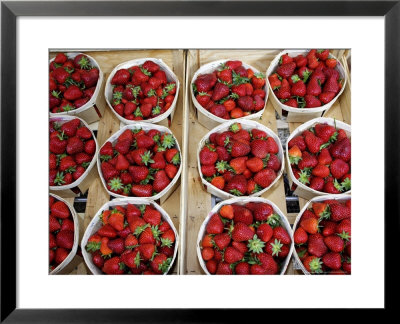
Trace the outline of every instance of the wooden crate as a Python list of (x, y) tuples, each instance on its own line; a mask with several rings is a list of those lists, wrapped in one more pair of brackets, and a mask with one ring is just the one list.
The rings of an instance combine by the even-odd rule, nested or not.
[[(190, 81), (198, 68), (202, 65), (220, 59), (233, 58), (241, 60), (253, 66), (261, 71), (266, 71), (271, 61), (281, 50), (188, 50), (186, 60), (186, 94), (184, 110), (185, 121), (184, 138), (185, 153), (188, 157), (185, 161), (182, 178), (183, 193), (186, 197), (182, 203), (181, 210), (182, 214), (181, 237), (184, 242), (179, 258), (179, 273), (189, 275), (204, 274), (198, 261), (196, 250), (196, 242), (199, 228), (213, 206), (213, 198), (203, 187), (197, 168), (196, 148), (199, 141), (209, 130), (201, 125), (198, 120), (197, 110), (192, 102), (190, 94), (191, 88)], [(325, 115), (336, 118), (350, 124), (351, 113), (350, 108), (350, 76), (346, 89), (339, 99)], [(287, 216), (289, 221), (293, 225), (297, 213), (287, 213), (283, 178), (281, 178), (276, 187), (261, 196), (272, 200)], [(275, 110), (269, 97), (263, 117), (259, 121), (277, 133), (277, 122)], [(300, 270), (293, 269), (293, 257), (285, 274), (303, 274)], [(347, 69), (345, 55), (351, 55), (343, 50), (337, 50), (333, 52), (336, 57), (344, 58), (344, 63)], [(289, 123), (287, 128), (291, 131), (297, 127), (299, 123)], [(304, 200), (300, 199), (300, 209), (304, 204)], [(288, 123), (279, 121), (280, 125)]]
[[(170, 66), (179, 79), (181, 87), (177, 105), (172, 123), (169, 127), (172, 131), (180, 144), (182, 143), (183, 105), (184, 100), (183, 89), (185, 74), (185, 50), (123, 50), (113, 51), (86, 51), (84, 52), (93, 57), (99, 64), (104, 74), (105, 81), (115, 66), (122, 62), (138, 58), (148, 57), (161, 58), (166, 64)], [(96, 166), (95, 171), (95, 176), (89, 186), (85, 213), (79, 214), (82, 228), (82, 234), (100, 207), (106, 202), (110, 200), (110, 196), (105, 189), (101, 181)], [(114, 133), (120, 129), (121, 125), (118, 119), (106, 104), (103, 96), (104, 112), (101, 119), (96, 123), (90, 125), (90, 129), (97, 130), (97, 139), (99, 147)], [(158, 203), (164, 208), (171, 218), (175, 226), (179, 231), (180, 219), (181, 188), (179, 184), (175, 191), (164, 201)], [(71, 270), (70, 274), (91, 274), (81, 258), (74, 266)], [(176, 261), (171, 271), (173, 274), (177, 274), (178, 265), (178, 261)], [(184, 156), (184, 146), (181, 145), (182, 154)], [(101, 91), (104, 94), (104, 81)]]

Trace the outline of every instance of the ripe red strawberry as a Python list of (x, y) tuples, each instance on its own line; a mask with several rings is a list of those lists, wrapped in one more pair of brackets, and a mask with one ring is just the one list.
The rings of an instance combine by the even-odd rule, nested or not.
[(172, 259), (168, 259), (166, 255), (161, 253), (162, 254), (157, 254), (154, 258), (150, 263), (150, 265), (152, 269), (155, 273), (161, 274), (164, 273), (168, 271), (171, 260)]
[(266, 141), (268, 145), (268, 152), (272, 154), (277, 154), (279, 151), (278, 145), (272, 137), (268, 137), (266, 140)]
[(237, 157), (246, 156), (250, 153), (251, 149), (250, 145), (244, 143), (242, 142), (236, 141), (232, 144), (231, 151), (231, 156), (233, 157)]
[(277, 90), (275, 92), (278, 99), (289, 99), (291, 96), (290, 86), (289, 82), (285, 79), (283, 79), (281, 85), (281, 87)]
[(276, 177), (276, 173), (271, 169), (264, 169), (260, 171), (254, 176), (254, 180), (256, 183), (257, 184), (263, 188), (267, 188), (275, 179)]
[(264, 269), (265, 270), (265, 274), (269, 274), (272, 275), (277, 273), (278, 271), (278, 265), (272, 256), (266, 253), (259, 253), (257, 256), (261, 263), (261, 265)]
[(121, 69), (116, 72), (111, 81), (111, 84), (116, 85), (124, 85), (128, 83), (130, 81), (131, 77), (131, 76), (128, 70), (126, 69)]
[(164, 190), (170, 183), (171, 182), (164, 170), (160, 170), (156, 172), (154, 176), (153, 187), (154, 191), (155, 191), (158, 193)]
[(244, 256), (244, 254), (236, 249), (232, 247), (227, 247), (224, 254), (224, 258), (225, 262), (229, 263), (229, 264), (237, 262), (241, 260)]
[(276, 72), (283, 78), (289, 78), (293, 73), (296, 68), (296, 63), (292, 62), (284, 64), (283, 64), (279, 66), (278, 67)]
[(332, 161), (332, 159), (330, 155), (329, 150), (326, 148), (323, 148), (318, 156), (318, 164), (326, 165), (330, 165)]
[(321, 145), (324, 143), (322, 139), (316, 136), (312, 133), (310, 132), (306, 132), (305, 135), (305, 142), (309, 151), (314, 154), (319, 152), (321, 148)]
[(334, 92), (322, 92), (318, 97), (320, 101), (324, 104), (326, 104), (330, 102), (336, 95), (336, 93)]
[(57, 265), (62, 263), (68, 256), (70, 252), (70, 251), (64, 248), (60, 247), (58, 247), (55, 252), (55, 256), (54, 258), (55, 262)]
[(228, 96), (230, 91), (228, 86), (222, 83), (218, 82), (217, 82), (214, 88), (213, 95), (212, 93), (211, 100), (216, 101), (217, 101), (227, 96)]
[(324, 86), (323, 91), (324, 92), (331, 92), (335, 93), (335, 94), (339, 92), (339, 85), (337, 79), (333, 76), (332, 76), (328, 78)]
[(214, 256), (214, 251), (213, 249), (209, 247), (204, 247), (206, 248), (203, 248), (201, 252), (203, 260), (207, 261), (212, 259)]
[(254, 207), (253, 211), (254, 219), (257, 221), (261, 221), (259, 222), (266, 221), (273, 213), (273, 209), (271, 205), (264, 203), (257, 203)]
[(285, 244), (289, 244), (291, 243), (291, 239), (288, 233), (285, 228), (281, 226), (278, 226), (273, 229), (273, 238), (275, 238), (281, 241), (281, 243)]
[(58, 247), (60, 247), (71, 250), (73, 246), (74, 242), (74, 232), (67, 230), (61, 230), (57, 233), (56, 238), (56, 243)]
[(325, 254), (322, 258), (322, 260), (323, 264), (329, 268), (334, 270), (338, 270), (340, 269), (342, 265), (341, 261), (341, 257), (339, 253), (332, 252)]
[(65, 203), (61, 201), (57, 201), (50, 206), (50, 211), (52, 216), (59, 218), (64, 219), (68, 218), (70, 215), (70, 211), (68, 207)]
[(316, 97), (312, 95), (308, 95), (308, 94), (304, 96), (306, 104), (305, 107), (307, 108), (311, 108), (320, 107), (322, 105), (319, 99)]
[(144, 260), (146, 261), (151, 259), (153, 255), (156, 251), (156, 246), (152, 244), (141, 244), (139, 247), (139, 251)]
[(146, 185), (132, 185), (131, 192), (133, 196), (142, 197), (151, 197), (153, 192), (153, 189), (152, 185), (148, 184)]
[(61, 230), (68, 230), (72, 232), (74, 232), (74, 224), (73, 220), (72, 220), (68, 218), (69, 219), (65, 219), (62, 221)]
[(339, 140), (332, 145), (329, 150), (332, 157), (342, 159), (343, 161), (348, 162), (351, 158), (351, 144), (349, 139), (347, 138), (343, 138), (345, 139)]
[(244, 254), (244, 253), (248, 252), (248, 248), (246, 243), (240, 242), (232, 241), (232, 246), (236, 249)]
[(206, 232), (209, 234), (219, 234), (223, 232), (224, 226), (224, 225), (218, 214), (214, 214), (210, 219), (206, 227)]
[(71, 101), (77, 100), (83, 96), (83, 92), (78, 87), (74, 85), (70, 85), (67, 89), (63, 94), (64, 98)]
[(217, 270), (217, 261), (212, 259), (212, 260), (207, 261), (206, 264), (207, 269), (211, 274), (215, 274)]
[(304, 97), (306, 94), (306, 86), (302, 80), (300, 80), (297, 76), (296, 82), (292, 85), (291, 90), (291, 94), (294, 96)]
[(60, 230), (61, 226), (61, 225), (57, 219), (52, 215), (50, 215), (49, 220), (49, 230), (50, 232), (54, 232)]
[(49, 147), (50, 152), (56, 154), (60, 154), (64, 153), (67, 146), (67, 140), (66, 140), (59, 134), (55, 132), (56, 136), (54, 136), (50, 138)]
[(161, 214), (159, 211), (148, 205), (147, 205), (145, 209), (145, 211), (143, 215), (143, 219), (148, 223), (155, 226), (160, 224), (161, 220)]
[(295, 244), (305, 244), (308, 240), (308, 236), (307, 232), (302, 228), (304, 227), (300, 227), (298, 228), (297, 228), (294, 234), (294, 240)]
[(238, 175), (234, 175), (228, 182), (225, 187), (225, 191), (237, 196), (245, 195), (247, 191), (247, 182), (246, 178), (243, 175), (239, 174)]
[(312, 177), (310, 183), (309, 187), (312, 189), (319, 191), (322, 191), (324, 187), (325, 182), (323, 178), (317, 177)]
[(230, 268), (230, 264), (229, 264), (225, 262), (220, 262), (218, 265), (216, 273), (218, 275), (232, 275), (232, 269)]
[(237, 242), (241, 242), (249, 240), (254, 237), (254, 233), (246, 224), (242, 223), (239, 222), (234, 225), (234, 228), (232, 232), (232, 239)]
[(308, 251), (310, 254), (315, 256), (319, 258), (323, 256), (323, 255), (327, 253), (328, 249), (326, 246), (322, 235), (318, 233), (314, 234), (309, 235), (308, 243)]
[[(245, 157), (240, 157), (233, 159), (229, 162), (230, 167), (234, 170), (234, 172), (238, 175), (242, 174), (246, 169), (246, 162), (248, 158), (247, 156)], [(217, 167), (219, 166), (218, 164)]]
[(349, 172), (350, 168), (348, 164), (342, 160), (340, 159), (334, 159), (330, 166), (330, 171), (331, 173), (334, 178), (339, 179)]
[(247, 225), (249, 225), (253, 223), (253, 217), (252, 212), (248, 209), (242, 206), (236, 205), (232, 205), (234, 214), (234, 218), (233, 218), (235, 223), (243, 223)]
[(303, 262), (304, 266), (308, 272), (315, 274), (316, 273), (322, 273), (322, 265), (323, 263), (320, 258), (311, 255), (307, 257), (306, 257)]
[(105, 225), (103, 225), (97, 232), (97, 234), (103, 237), (114, 238), (117, 236), (117, 232), (116, 231), (111, 225), (107, 224)]
[(218, 157), (218, 155), (216, 151), (215, 153), (215, 149), (210, 146), (204, 146), (200, 152), (200, 163), (203, 165), (210, 165), (214, 164), (217, 161)]
[(258, 157), (255, 157), (251, 158), (246, 161), (246, 165), (248, 169), (252, 172), (256, 172), (261, 171), (264, 167), (264, 163), (262, 159)]
[(254, 102), (252, 97), (248, 96), (242, 96), (244, 97), (240, 97), (237, 102), (238, 106), (244, 111), (250, 111), (254, 110)]
[(312, 234), (316, 234), (318, 231), (318, 219), (317, 219), (313, 217), (312, 218), (302, 219), (300, 223), (301, 228), (303, 228), (307, 233)]
[(54, 235), (51, 232), (49, 235), (49, 248), (52, 249), (56, 248), (57, 246), (56, 240)]
[(114, 149), (121, 154), (125, 155), (126, 154), (129, 152), (131, 144), (130, 140), (126, 139), (122, 140), (120, 140), (115, 144)]
[(335, 229), (335, 233), (339, 234), (341, 238), (348, 240), (351, 236), (351, 221), (349, 218), (345, 218), (347, 219), (343, 219), (339, 224), (337, 224)]
[(167, 175), (170, 179), (173, 179), (177, 173), (178, 171), (178, 167), (172, 164), (167, 164), (165, 168), (165, 171)]
[(337, 186), (335, 186), (335, 182), (333, 181), (328, 181), (324, 184), (323, 191), (325, 192), (333, 194), (340, 194), (340, 190), (337, 189)]
[(312, 170), (312, 173), (314, 176), (323, 178), (328, 177), (330, 173), (330, 169), (327, 166), (319, 164)]
[(288, 146), (289, 149), (293, 147), (293, 146), (297, 146), (300, 150), (300, 151), (304, 151), (306, 149), (306, 145), (303, 136), (300, 135), (293, 138), (289, 141)]
[(268, 224), (264, 223), (257, 228), (256, 234), (262, 241), (267, 242), (271, 239), (273, 234), (273, 230)]
[(235, 268), (235, 274), (240, 275), (246, 275), (250, 273), (250, 265), (246, 262), (241, 262), (237, 264)]
[(270, 147), (267, 141), (265, 140), (260, 139), (256, 139), (251, 142), (251, 153), (255, 156), (262, 159), (266, 157), (269, 152)]
[(220, 250), (224, 250), (230, 244), (231, 240), (230, 236), (226, 233), (223, 233), (215, 235), (214, 240), (215, 244)]
[(102, 174), (105, 180), (107, 181), (115, 177), (119, 174), (118, 170), (115, 169), (113, 165), (112, 165), (108, 162), (102, 162), (101, 165)]
[(196, 87), (198, 92), (206, 92), (212, 89), (216, 83), (217, 82), (217, 78), (215, 74), (213, 73), (208, 73), (210, 74), (206, 74), (198, 75), (194, 83)]
[(350, 218), (351, 216), (351, 209), (346, 206), (339, 203), (335, 203), (330, 205), (331, 217), (329, 218), (333, 221), (338, 222), (344, 219)]
[(147, 167), (143, 166), (129, 166), (128, 170), (132, 177), (133, 182), (138, 183), (144, 180), (148, 177), (149, 171), (149, 170)]
[(102, 271), (107, 274), (112, 274), (114, 275), (119, 274), (123, 274), (124, 272), (124, 263), (122, 262), (121, 261), (120, 257), (114, 257), (105, 261), (103, 266)]
[(72, 137), (76, 135), (77, 130), (80, 125), (80, 120), (76, 118), (77, 119), (73, 119), (61, 125), (61, 131), (66, 135), (69, 137)]
[(332, 235), (325, 237), (324, 240), (325, 245), (333, 252), (342, 252), (344, 248), (344, 242), (339, 236), (335, 235)]

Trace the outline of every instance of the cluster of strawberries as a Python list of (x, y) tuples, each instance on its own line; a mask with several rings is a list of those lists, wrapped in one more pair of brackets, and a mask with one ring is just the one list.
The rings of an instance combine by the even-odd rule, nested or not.
[(61, 186), (70, 184), (77, 180), (83, 175), (90, 164), (96, 152), (96, 143), (91, 132), (77, 117), (62, 124), (56, 121), (50, 121), (49, 162), (49, 182), (50, 186)]
[(281, 56), (276, 72), (268, 77), (271, 88), (278, 99), (283, 103), (288, 106), (296, 108), (312, 108), (319, 107), (330, 102), (338, 93), (343, 86), (343, 82), (337, 69), (335, 69), (337, 63), (336, 59), (330, 58), (329, 49), (321, 50), (311, 49), (306, 56), (300, 54), (295, 57), (290, 57), (287, 53)]
[(168, 81), (165, 71), (161, 70), (159, 65), (149, 60), (139, 66), (135, 66), (118, 70), (112, 78), (111, 83), (113, 85), (112, 98), (110, 101), (113, 108), (119, 115), (129, 120), (144, 120), (156, 117), (166, 112), (171, 106), (174, 100), (176, 92), (176, 83)]
[(236, 204), (229, 204), (222, 206), (216, 214), (212, 215), (206, 226), (206, 232), (200, 243), (201, 249), (201, 255), (206, 264), (206, 267), (210, 274), (228, 275), (235, 274), (241, 275), (252, 274), (278, 274), (283, 263), (290, 251), (291, 238), (287, 231), (281, 224), (281, 220), (279, 215), (275, 213), (273, 207), (267, 203), (259, 202), (248, 202), (243, 206)]
[(158, 210), (150, 205), (138, 205), (128, 204), (125, 206), (116, 206), (111, 209), (102, 211), (101, 218), (102, 225), (100, 229), (90, 236), (85, 247), (87, 251), (91, 253), (93, 264), (100, 269), (106, 274), (162, 274), (168, 271), (174, 254), (175, 239), (175, 235), (174, 231)]
[(273, 138), (268, 136), (266, 132), (255, 128), (248, 130), (243, 129), (240, 123), (235, 123), (230, 126), (229, 130), (219, 133), (214, 133), (210, 135), (209, 140), (201, 150), (199, 156), (202, 176), (215, 187), (237, 196), (250, 195), (268, 187), (275, 179), (281, 167), (281, 162), (278, 156), (279, 149), (278, 145)]
[(302, 215), (299, 223), (299, 227), (295, 230), (294, 239), (297, 254), (308, 272), (315, 274), (325, 273), (330, 274), (351, 274), (351, 199), (341, 202), (335, 200), (327, 200), (323, 202), (313, 202), (311, 208), (306, 210)]
[(74, 221), (68, 207), (65, 203), (54, 198), (53, 196), (49, 196), (49, 270), (52, 271), (68, 257), (74, 244)]
[(289, 141), (288, 146), (289, 150), (288, 153), (291, 166), (294, 175), (299, 182), (315, 190), (335, 194), (345, 192), (351, 189), (351, 143), (346, 133), (343, 129), (338, 129), (326, 123), (318, 123), (313, 127), (305, 131), (300, 135), (296, 136)]
[(211, 73), (203, 74), (198, 75), (192, 86), (196, 99), (200, 105), (213, 114), (220, 118), (229, 119), (239, 118), (254, 113), (263, 109), (265, 104), (265, 99), (266, 93), (264, 89), (265, 83), (265, 76), (261, 73), (256, 73), (251, 69), (247, 69), (243, 66), (241, 61), (227, 61), (216, 70)]
[(162, 133), (155, 129), (146, 131), (140, 128), (135, 129), (126, 129), (117, 139), (115, 143), (108, 141), (104, 144), (100, 150), (100, 155), (102, 176), (107, 185), (107, 189), (114, 193), (126, 196), (149, 197), (161, 192), (167, 187), (177, 174), (180, 166), (181, 158), (174, 136), (168, 133)]
[(86, 55), (82, 54), (77, 55), (75, 58), (69, 58), (63, 53), (58, 53), (54, 59), (50, 64), (49, 69), (49, 101), (50, 111), (53, 113), (57, 113), (76, 109), (87, 103), (94, 94), (99, 77), (99, 70), (97, 67), (93, 67), (89, 59)]

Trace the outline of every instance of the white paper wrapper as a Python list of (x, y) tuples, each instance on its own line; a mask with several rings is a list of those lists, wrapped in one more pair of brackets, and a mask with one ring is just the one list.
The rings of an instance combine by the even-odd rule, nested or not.
[(176, 106), (178, 98), (180, 86), (179, 80), (172, 70), (170, 69), (168, 65), (163, 62), (163, 60), (155, 58), (142, 58), (128, 61), (120, 64), (115, 67), (110, 74), (106, 82), (105, 89), (105, 98), (107, 103), (111, 110), (116, 116), (120, 121), (127, 125), (135, 124), (139, 122), (134, 120), (129, 120), (118, 114), (111, 105), (113, 88), (111, 84), (112, 79), (118, 70), (132, 67), (141, 65), (147, 61), (151, 61), (159, 65), (161, 70), (165, 72), (167, 77), (167, 82), (176, 82), (176, 90), (175, 97), (170, 107), (167, 111), (160, 115), (156, 117), (143, 120), (140, 120), (140, 122), (157, 123), (165, 119), (170, 115), (172, 120)]
[(179, 242), (179, 236), (177, 231), (171, 219), (167, 212), (154, 202), (139, 198), (122, 198), (120, 199), (115, 199), (111, 201), (104, 204), (99, 210), (93, 218), (87, 228), (85, 232), (81, 242), (81, 246), (82, 254), (84, 258), (86, 264), (90, 270), (94, 275), (102, 275), (103, 273), (93, 262), (91, 253), (86, 251), (86, 245), (89, 238), (97, 231), (102, 227), (100, 217), (103, 211), (116, 206), (120, 206), (124, 207), (128, 204), (139, 205), (150, 205), (156, 209), (161, 213), (163, 220), (168, 222), (175, 235), (175, 239), (174, 254), (172, 260), (168, 269), (164, 274), (165, 276), (169, 272), (173, 264), (177, 254)]
[(226, 200), (221, 202), (214, 206), (202, 224), (199, 231), (196, 246), (197, 250), (197, 254), (199, 262), (202, 268), (206, 274), (211, 275), (207, 269), (206, 264), (203, 259), (201, 253), (201, 242), (206, 232), (206, 227), (211, 217), (220, 210), (222, 206), (227, 205), (235, 204), (240, 205), (244, 205), (249, 202), (260, 202), (269, 204), (273, 207), (274, 213), (278, 214), (281, 218), (281, 224), (286, 230), (290, 236), (291, 240), (290, 248), (289, 252), (282, 265), (281, 270), (279, 274), (284, 275), (287, 268), (291, 258), (294, 249), (294, 245), (293, 232), (291, 228), (290, 224), (283, 212), (274, 203), (267, 199), (259, 197), (237, 197), (235, 198)]
[(79, 186), (85, 178), (90, 172), (93, 167), (96, 163), (98, 150), (98, 144), (95, 136), (93, 132), (85, 121), (79, 117), (73, 116), (63, 115), (65, 116), (50, 117), (50, 122), (55, 121), (62, 125), (67, 122), (73, 119), (79, 119), (81, 123), (81, 126), (85, 126), (89, 129), (92, 134), (92, 139), (95, 141), (96, 145), (96, 150), (91, 161), (89, 165), (86, 169), (82, 176), (70, 184), (66, 185), (58, 186), (50, 186), (50, 191), (59, 191), (73, 188)]
[[(206, 109), (199, 104), (194, 94), (192, 86), (197, 78), (198, 75), (210, 73), (217, 69), (221, 64), (233, 59), (226, 59), (222, 60), (219, 60), (208, 63), (200, 67), (195, 73), (192, 79), (190, 86), (190, 91), (193, 103), (197, 109), (199, 114), (198, 118), (200, 123), (209, 129), (215, 128), (218, 124), (225, 123), (227, 120), (219, 117), (206, 110)], [(267, 83), (262, 87), (265, 92), (264, 108), (257, 112), (234, 120), (236, 121), (245, 119), (247, 120), (252, 119), (257, 120), (261, 117), (265, 109), (265, 105), (268, 99), (268, 95), (269, 93)], [(242, 62), (243, 67), (247, 69), (252, 69), (256, 73), (261, 72), (249, 64)]]
[[(340, 202), (344, 202), (350, 199), (351, 199), (351, 195), (347, 194), (348, 195), (339, 194), (341, 195), (337, 195), (327, 194), (329, 195), (315, 197), (306, 203), (302, 209), (297, 216), (293, 225), (293, 234), (294, 234), (299, 225), (301, 218), (303, 214), (313, 202), (322, 202), (328, 200), (336, 200)], [(300, 259), (296, 251), (296, 249), (293, 249), (293, 255), (297, 264), (298, 268), (302, 270), (304, 274), (309, 275), (313, 275), (307, 271)]]
[(269, 137), (273, 138), (277, 144), (279, 149), (278, 157), (281, 162), (281, 166), (280, 170), (276, 173), (277, 175), (274, 181), (267, 187), (262, 190), (251, 195), (248, 197), (256, 197), (261, 195), (269, 189), (274, 186), (282, 175), (284, 168), (284, 161), (283, 150), (282, 145), (279, 138), (272, 130), (261, 124), (255, 121), (244, 119), (236, 119), (227, 122), (216, 127), (206, 134), (201, 140), (198, 145), (197, 154), (198, 170), (203, 184), (206, 188), (208, 192), (222, 199), (236, 198), (237, 197), (216, 187), (206, 180), (205, 180), (201, 170), (200, 155), (201, 150), (212, 133), (220, 133), (229, 129), (230, 126), (235, 123), (239, 123), (242, 125), (242, 129), (248, 130), (253, 129), (258, 129), (263, 131), (267, 133)]
[(345, 69), (337, 58), (331, 54), (328, 56), (337, 60), (337, 64), (335, 68), (339, 71), (340, 76), (343, 80), (343, 86), (339, 92), (329, 103), (324, 105), (320, 107), (312, 108), (296, 108), (288, 106), (282, 103), (276, 96), (272, 89), (268, 79), (269, 76), (276, 72), (279, 62), (281, 56), (288, 53), (290, 57), (295, 57), (300, 54), (305, 55), (311, 50), (284, 50), (277, 55), (271, 62), (269, 67), (266, 72), (268, 87), (271, 92), (271, 100), (273, 100), (274, 104), (280, 106), (281, 110), (285, 110), (296, 115), (303, 116), (303, 118), (307, 118), (310, 119), (314, 117), (317, 112), (321, 114), (330, 108), (343, 92), (346, 85), (347, 79), (347, 75)]
[[(328, 193), (317, 191), (303, 184), (295, 178), (290, 163), (288, 150), (289, 152), (288, 144), (290, 140), (299, 135), (304, 131), (312, 127), (318, 123), (326, 123), (333, 126), (336, 124), (337, 129), (344, 129), (348, 137), (351, 139), (351, 126), (340, 121), (336, 120), (336, 122), (333, 118), (329, 118), (320, 117), (311, 120), (301, 125), (293, 131), (287, 140), (286, 145), (286, 160), (288, 167), (288, 171), (289, 179), (291, 183), (295, 183), (297, 186), (295, 194), (306, 199), (310, 199), (315, 196), (322, 195), (330, 195)], [(342, 194), (350, 193), (352, 191), (350, 190), (343, 193)]]
[[(180, 149), (179, 144), (176, 138), (171, 131), (171, 130), (166, 127), (160, 125), (143, 122), (135, 122), (135, 124), (126, 125), (117, 132), (107, 139), (103, 145), (103, 147), (106, 142), (110, 142), (114, 145), (117, 141), (118, 137), (126, 130), (129, 129), (131, 130), (140, 128), (146, 131), (153, 129), (159, 130), (162, 134), (165, 133), (172, 134), (175, 140), (177, 150), (180, 152), (181, 162), (177, 173), (166, 188), (156, 195), (149, 197), (141, 197), (142, 199), (151, 200), (157, 200), (164, 196), (164, 195), (168, 197), (170, 193), (174, 190), (174, 185), (178, 180), (180, 176), (182, 169), (182, 154)], [(114, 193), (108, 190), (105, 180), (102, 174), (101, 166), (100, 153), (97, 157), (98, 163), (98, 171), (102, 182), (104, 187), (110, 195), (119, 198), (125, 198), (127, 197), (122, 195)]]
[(71, 213), (73, 219), (74, 225), (74, 243), (72, 248), (69, 254), (65, 260), (61, 263), (52, 271), (48, 274), (53, 275), (58, 273), (62, 270), (70, 263), (75, 256), (76, 254), (79, 242), (79, 224), (78, 217), (74, 208), (67, 201), (60, 197), (54, 194), (50, 193), (48, 194), (56, 199), (56, 200), (64, 202), (68, 207)]
[[(99, 78), (97, 82), (96, 88), (93, 95), (86, 104), (76, 109), (70, 111), (57, 113), (51, 113), (50, 111), (50, 116), (72, 115), (76, 115), (94, 106), (96, 102), (96, 100), (99, 94), (103, 80), (103, 74), (99, 65), (95, 59), (88, 55), (84, 53), (80, 53), (71, 52), (67, 53), (63, 53), (70, 59), (70, 58), (74, 59), (77, 55), (84, 54), (90, 61), (93, 67), (94, 67), (98, 68), (99, 72)], [(54, 58), (49, 61), (51, 63), (54, 59)]]

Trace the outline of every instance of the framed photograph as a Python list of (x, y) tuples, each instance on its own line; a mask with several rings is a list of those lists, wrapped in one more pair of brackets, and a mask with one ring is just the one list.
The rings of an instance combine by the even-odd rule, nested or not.
[[(387, 283), (397, 281), (388, 268), (399, 227), (392, 226), (393, 202), (399, 197), (397, 186), (399, 99), (399, 28), (400, 4), (396, 1), (218, 1), (34, 2), (2, 1), (1, 73), (1, 322), (77, 322), (212, 321), (223, 321), (251, 309), (258, 316), (273, 308), (358, 308), (391, 309), (393, 303)], [(323, 289), (331, 294), (315, 301), (315, 289)], [(237, 274), (276, 274), (281, 276), (241, 276)], [(345, 293), (336, 287), (347, 287)]]

